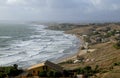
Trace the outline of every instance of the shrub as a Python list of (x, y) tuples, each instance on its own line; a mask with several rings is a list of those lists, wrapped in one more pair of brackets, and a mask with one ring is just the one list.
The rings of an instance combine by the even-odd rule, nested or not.
[(69, 77), (69, 73), (70, 75), (69, 71), (64, 70), (63, 73), (65, 77)]
[(76, 69), (78, 74), (83, 74), (84, 73), (84, 69), (82, 68), (78, 68), (80, 69)]
[(18, 69), (18, 65), (16, 64), (15, 64), (12, 66), (16, 69)]
[(120, 41), (117, 42), (117, 43), (112, 46), (115, 47), (113, 48), (120, 49)]
[(1, 72), (0, 73), (0, 78), (5, 78), (6, 76), (6, 74)]
[(47, 73), (48, 77), (54, 77), (54, 71), (50, 71)]
[(116, 62), (118, 63), (114, 63), (114, 66), (120, 66), (120, 62)]
[(42, 77), (47, 77), (47, 72), (45, 71), (43, 71), (39, 73), (39, 76)]
[(1, 67), (0, 68), (0, 78), (4, 78), (6, 76), (16, 76), (23, 72), (22, 68), (21, 70), (17, 69), (17, 64), (16, 64), (13, 66)]
[(98, 73), (99, 71), (99, 65), (96, 65), (95, 70), (94, 68), (94, 73)]
[(63, 75), (59, 72), (55, 72), (54, 75), (54, 77), (61, 77)]
[(83, 46), (82, 45), (81, 50), (84, 50), (86, 48)]

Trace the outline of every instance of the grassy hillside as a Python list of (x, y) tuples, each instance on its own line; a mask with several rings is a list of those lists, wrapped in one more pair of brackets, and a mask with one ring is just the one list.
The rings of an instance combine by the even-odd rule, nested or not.
[[(80, 56), (83, 58), (84, 58), (85, 61), (80, 63), (75, 64), (73, 63), (70, 64), (66, 63), (62, 65), (65, 69), (74, 69), (79, 67), (92, 66), (92, 68), (95, 68), (96, 64), (97, 65), (100, 67), (98, 68), (102, 70), (100, 74), (99, 72), (96, 77), (92, 77), (95, 78), (120, 78), (120, 65), (116, 66), (115, 65), (115, 64), (120, 62), (120, 49), (116, 49), (113, 45), (117, 44), (116, 43), (115, 39), (116, 37), (116, 35), (111, 35), (108, 37), (105, 38), (110, 40), (108, 41), (103, 43), (101, 42), (94, 44), (90, 44), (89, 48), (91, 49), (95, 49), (95, 51), (86, 53), (87, 54)], [(95, 26), (90, 25), (92, 26), (78, 27), (68, 31), (66, 31), (66, 33), (78, 35), (76, 36), (80, 37), (82, 35), (86, 34), (91, 35), (89, 36), (94, 38), (99, 36), (97, 36), (92, 34), (93, 31), (100, 31), (100, 34), (97, 34), (101, 36), (98, 37), (102, 37), (101, 35), (104, 34), (105, 34), (105, 35), (114, 30), (119, 31), (120, 29), (120, 25), (112, 24), (107, 24), (109, 25), (101, 26), (97, 26), (93, 25)], [(118, 37), (119, 39), (120, 37), (120, 36)]]

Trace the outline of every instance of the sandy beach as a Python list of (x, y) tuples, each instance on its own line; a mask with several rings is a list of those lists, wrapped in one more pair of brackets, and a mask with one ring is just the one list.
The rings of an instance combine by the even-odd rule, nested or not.
[[(71, 55), (66, 57), (60, 58), (58, 59), (56, 63), (60, 63), (65, 62), (71, 60), (77, 60), (77, 56), (81, 56), (87, 53), (87, 50), (81, 50), (81, 48), (84, 44), (84, 42), (82, 38), (75, 34), (74, 34), (80, 41), (80, 45), (78, 49), (77, 53)], [(73, 35), (72, 33), (71, 35)], [(66, 33), (66, 32), (65, 31), (65, 33)]]
[(69, 31), (64, 31), (64, 33), (74, 35), (80, 40), (80, 43), (77, 53), (74, 54), (66, 57), (65, 58), (61, 58), (57, 60), (59, 64), (60, 63), (65, 62), (71, 60), (73, 60), (73, 61), (77, 60), (78, 55), (79, 57), (87, 54), (88, 53), (94, 52), (96, 49), (83, 49), (83, 50), (80, 48), (84, 46), (85, 48), (86, 44), (85, 42), (82, 37), (83, 36), (77, 35), (78, 34), (74, 32), (76, 31), (72, 32), (68, 30)]

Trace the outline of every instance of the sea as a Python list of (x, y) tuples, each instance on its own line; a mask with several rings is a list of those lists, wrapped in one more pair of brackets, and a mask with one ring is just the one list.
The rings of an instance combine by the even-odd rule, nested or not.
[(73, 55), (78, 52), (78, 49), (80, 45), (80, 40), (74, 35), (69, 34), (65, 34), (64, 31), (59, 31), (46, 29), (47, 26), (43, 25), (33, 24), (0, 24), (0, 66), (7, 66), (15, 64), (19, 64), (17, 65), (20, 67), (26, 68), (39, 63), (43, 62), (47, 60), (54, 62), (58, 62), (58, 60), (62, 58), (66, 58), (69, 56)]

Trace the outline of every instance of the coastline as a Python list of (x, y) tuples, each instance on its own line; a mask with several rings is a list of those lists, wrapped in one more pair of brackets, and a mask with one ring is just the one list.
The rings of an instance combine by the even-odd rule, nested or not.
[[(53, 31), (63, 31), (64, 34), (67, 34), (72, 36), (75, 36), (77, 41), (78, 40), (78, 43), (76, 44), (77, 46), (75, 47), (77, 50), (76, 51), (73, 51), (73, 53), (68, 55), (64, 55), (63, 57), (60, 57), (56, 59), (51, 62), (54, 62), (54, 63), (59, 64), (60, 63), (68, 61), (68, 60), (73, 60), (76, 59), (77, 55), (82, 55), (86, 53), (81, 52), (81, 46), (83, 46), (83, 43), (84, 41), (82, 40), (82, 38), (79, 37), (79, 38), (77, 34), (67, 33), (67, 31), (69, 31), (69, 30), (64, 30), (64, 28), (63, 29), (62, 28), (59, 29), (59, 28), (57, 29), (56, 26), (54, 26), (52, 27), (48, 25), (45, 29), (48, 29), (48, 30), (53, 30)], [(80, 44), (78, 45), (78, 44)], [(70, 51), (72, 51), (70, 50)]]
[[(75, 45), (72, 46), (70, 47), (71, 48), (65, 51), (66, 52), (65, 55), (62, 56), (57, 58), (57, 59), (53, 57), (52, 59), (47, 59), (54, 62), (55, 61), (55, 63), (61, 63), (61, 62), (64, 62), (68, 60), (73, 60), (73, 59), (76, 59), (76, 56), (79, 54), (81, 55), (80, 53), (82, 52), (80, 50), (82, 39), (80, 39), (76, 34), (65, 33), (68, 31), (66, 30), (61, 33), (65, 34), (69, 36), (70, 35), (70, 36), (73, 36), (75, 39), (74, 40), (75, 40), (75, 43), (74, 43)], [(17, 63), (19, 65), (19, 67), (22, 67), (22, 68), (27, 68), (27, 67), (32, 66), (30, 64), (27, 65), (27, 63), (25, 64), (24, 66), (19, 65), (20, 63), (17, 59), (17, 62), (16, 61), (12, 63), (9, 63), (9, 65), (8, 64), (6, 66), (8, 65), (9, 66), (9, 65), (12, 65)], [(41, 28), (46, 28), (46, 27), (43, 27), (41, 26)], [(60, 30), (56, 30), (56, 31), (60, 31)], [(39, 25), (36, 25), (38, 27)], [(48, 30), (50, 30), (49, 28)], [(26, 67), (25, 65), (27, 65)], [(26, 61), (29, 62), (29, 61)], [(76, 41), (76, 40), (78, 40)], [(70, 44), (70, 45), (72, 45)], [(58, 54), (58, 55), (60, 55)], [(54, 59), (52, 60), (52, 59)], [(40, 62), (40, 63), (42, 63)], [(33, 64), (33, 65), (35, 65)], [(66, 39), (67, 40), (67, 39)], [(67, 44), (67, 43), (66, 43)], [(16, 56), (15, 56), (16, 57)], [(56, 57), (56, 56), (55, 56)], [(34, 61), (34, 60), (33, 61)], [(3, 61), (4, 62), (4, 61)], [(44, 62), (44, 61), (43, 61)], [(24, 62), (23, 63), (24, 63)]]
[[(70, 49), (69, 48), (63, 52), (59, 52), (61, 55), (59, 56), (59, 54), (56, 53), (56, 55), (53, 56), (53, 57), (50, 57), (50, 61), (52, 61), (53, 58), (53, 62), (54, 60), (58, 62), (62, 62), (62, 60), (67, 58), (73, 57), (74, 55), (76, 55), (77, 51), (79, 50), (77, 49), (78, 46), (77, 45), (80, 43), (77, 44), (77, 41), (76, 40), (80, 41), (78, 39), (76, 39), (75, 35), (73, 36), (74, 38), (72, 39), (73, 42), (75, 44), (72, 46), (72, 43), (69, 44), (68, 38), (69, 39), (69, 37), (67, 38), (66, 36), (65, 39), (62, 39), (62, 41), (64, 42), (64, 40), (66, 40), (67, 42), (63, 44), (67, 44), (67, 45), (64, 45), (67, 46), (67, 45), (70, 45)], [(37, 63), (40, 63), (43, 62), (47, 60), (47, 58), (43, 58), (43, 60), (38, 59), (38, 61), (34, 63), (34, 61), (36, 61), (37, 59), (34, 60), (34, 59), (32, 59), (30, 58), (29, 57), (27, 58), (27, 56), (29, 56), (29, 55), (26, 55), (25, 59), (22, 60), (26, 60), (21, 62), (21, 59), (19, 60), (19, 58), (16, 59), (13, 59), (9, 57), (10, 60), (10, 63), (9, 63), (9, 60), (4, 62), (4, 61), (0, 61), (3, 62), (3, 64), (1, 63), (1, 65), (3, 65), (3, 66), (10, 66), (14, 64), (18, 64), (19, 65), (19, 67), (26, 68), (33, 65), (36, 63), (37, 64)], [(42, 28), (46, 28), (44, 26), (35, 25), (34, 27), (35, 27), (35, 31), (37, 29), (37, 31), (39, 31), (39, 29), (38, 28), (40, 28), (40, 32)], [(23, 52), (21, 54), (19, 53), (16, 54), (16, 55), (13, 55), (14, 58), (16, 58), (16, 56), (19, 56), (20, 58), (23, 58), (23, 56), (22, 55), (24, 55), (24, 53), (26, 53), (26, 51), (25, 52)], [(22, 45), (26, 47), (27, 46), (27, 49), (29, 49), (29, 47), (32, 47), (28, 45), (28, 43), (26, 45)], [(31, 53), (35, 53), (34, 51), (32, 52), (32, 50), (31, 51), (29, 51), (30, 53), (27, 54), (31, 54), (31, 57), (32, 57), (32, 55), (34, 55), (34, 54), (31, 54)], [(23, 48), (21, 47), (22, 44), (25, 44), (25, 42), (24, 43), (21, 43), (21, 44), (19, 43), (20, 47), (17, 47), (17, 48)], [(40, 57), (40, 55), (37, 56), (35, 56), (35, 58), (39, 58)], [(34, 33), (32, 37), (34, 38), (35, 37), (36, 38), (36, 36), (34, 36)], [(58, 47), (59, 49), (58, 51), (62, 49), (60, 47)], [(64, 31), (59, 34), (64, 34)], [(71, 35), (68, 34), (68, 36), (71, 36), (70, 38), (72, 37)], [(56, 59), (57, 56), (56, 55), (58, 55), (58, 58)], [(16, 62), (11, 62), (12, 60)], [(45, 54), (50, 55), (48, 53)], [(29, 60), (26, 59), (30, 59), (30, 63)], [(57, 59), (61, 61), (57, 61)], [(17, 45), (18, 46), (18, 44), (16, 44), (15, 46)], [(64, 53), (65, 55), (61, 54)], [(58, 38), (55, 36), (55, 38)], [(51, 44), (48, 44), (48, 46)], [(40, 46), (38, 46), (38, 49)], [(8, 57), (5, 58), (8, 59)], [(39, 38), (38, 36), (37, 37)], [(71, 39), (70, 42), (71, 42)], [(3, 59), (0, 59), (3, 60)], [(55, 33), (53, 32), (53, 33)], [(23, 49), (23, 50), (25, 50)], [(37, 53), (37, 51), (36, 52)], [(48, 59), (49, 60), (49, 58)], [(47, 27), (47, 26), (46, 26)], [(59, 30), (58, 30), (59, 31)], [(39, 33), (39, 32), (38, 32)], [(51, 34), (52, 35), (52, 34)], [(54, 38), (54, 37), (53, 38)], [(58, 40), (59, 41), (59, 40)], [(27, 41), (26, 41), (27, 42)], [(36, 42), (35, 42), (36, 43)], [(56, 42), (57, 43), (57, 42)], [(30, 44), (30, 43), (29, 44)], [(42, 44), (42, 43), (41, 43)], [(67, 43), (68, 43), (68, 44)], [(64, 47), (64, 46), (63, 46)], [(73, 47), (73, 48), (72, 47)], [(11, 49), (11, 48), (10, 49)], [(54, 48), (55, 49), (55, 48)], [(39, 52), (39, 51), (38, 51)], [(51, 51), (52, 52), (52, 51)], [(20, 54), (20, 55), (19, 54)], [(11, 55), (12, 56), (12, 55)], [(21, 55), (21, 56), (20, 55)], [(63, 55), (63, 56), (62, 55)], [(61, 56), (61, 57), (60, 56)], [(42, 58), (42, 57), (41, 57)], [(8, 62), (8, 63), (7, 63)]]
[[(65, 70), (71, 71), (72, 70), (83, 69), (88, 66), (90, 66), (92, 68), (96, 68), (96, 65), (100, 71), (101, 72), (98, 72), (96, 77), (103, 77), (101, 76), (107, 73), (112, 74), (112, 75), (116, 73), (117, 72), (118, 75), (119, 73), (119, 69), (118, 69), (120, 65), (119, 59), (120, 61), (120, 54), (119, 56), (120, 49), (116, 49), (113, 45), (115, 45), (115, 42), (111, 41), (105, 42), (99, 42), (95, 44), (91, 44), (87, 45), (86, 43), (88, 42), (85, 40), (86, 35), (85, 37), (84, 33), (80, 33), (83, 32), (80, 30), (85, 28), (78, 28), (74, 29), (74, 28), (70, 30), (66, 30), (62, 31), (62, 33), (64, 36), (65, 34), (66, 42), (63, 43), (70, 45), (69, 49), (65, 50), (61, 50), (62, 48), (58, 47), (59, 49), (56, 53), (54, 57), (51, 57), (51, 59), (48, 59), (48, 61), (50, 61), (57, 64), (63, 68)], [(46, 61), (47, 61), (47, 59), (43, 60), (45, 61), (37, 62), (37, 64), (38, 64), (42, 63)], [(23, 70), (27, 70), (28, 67), (24, 68), (25, 67), (19, 67), (23, 69)], [(96, 35), (90, 35), (90, 37), (95, 37), (96, 39)], [(68, 45), (62, 45), (64, 49), (64, 47), (65, 47)], [(117, 71), (115, 73), (111, 73), (113, 71)], [(59, 39), (60, 38), (55, 36), (55, 38)], [(70, 37), (68, 36), (74, 36), (72, 37), (68, 38), (66, 37)], [(73, 42), (69, 41), (68, 39), (72, 40)], [(54, 31), (59, 31), (61, 32), (60, 30), (56, 30)], [(49, 53), (45, 53), (48, 55), (49, 55)], [(62, 41), (65, 40), (65, 39), (62, 39)], [(58, 43), (59, 43), (59, 41), (55, 42)], [(59, 54), (61, 54), (63, 55), (60, 55), (60, 58), (59, 55)], [(100, 35), (103, 31), (100, 33), (99, 33)], [(56, 58), (57, 56), (58, 54), (58, 58)], [(86, 32), (85, 30), (82, 31)], [(75, 44), (73, 45), (72, 45), (73, 43)], [(30, 65), (30, 64), (31, 63), (27, 64)], [(52, 29), (47, 29), (50, 30)], [(97, 31), (96, 28), (95, 30)], [(120, 34), (119, 37), (120, 39)], [(71, 44), (67, 44), (70, 43), (71, 43)], [(57, 48), (52, 48), (55, 49)], [(62, 53), (64, 53), (64, 56), (63, 54)], [(5, 66), (0, 66), (3, 67)], [(106, 31), (105, 33), (107, 33)], [(100, 38), (102, 38), (101, 36)], [(40, 60), (39, 58), (38, 60)], [(35, 63), (34, 65), (36, 65)], [(32, 64), (31, 66), (33, 66)], [(102, 72), (104, 73), (101, 73)]]
[[(77, 51), (75, 52), (73, 52), (73, 54), (66, 56), (64, 56), (55, 60), (56, 61), (52, 61), (55, 62), (57, 64), (71, 60), (77, 60), (77, 56), (81, 56), (87, 53), (87, 51), (85, 50), (81, 50), (81, 47), (85, 45), (84, 41), (82, 37), (82, 36), (76, 34), (78, 33), (69, 32), (69, 29), (67, 30), (64, 28), (59, 27), (61, 28), (58, 27), (57, 29), (56, 26), (49, 26), (45, 29), (59, 31), (63, 31), (64, 34), (69, 34), (74, 36), (78, 39), (76, 40), (79, 40), (79, 45), (77, 45), (76, 49), (77, 47)], [(75, 29), (73, 28), (71, 29), (70, 30)]]
[(66, 62), (70, 60), (77, 60), (77, 56), (81, 56), (87, 53), (85, 50), (81, 50), (81, 48), (84, 44), (84, 43), (83, 39), (79, 36), (75, 34), (69, 33), (65, 33), (68, 31), (64, 31), (65, 34), (70, 34), (76, 36), (76, 37), (79, 41), (79, 46), (77, 47), (79, 47), (76, 53), (72, 54), (68, 56), (66, 56), (62, 58), (60, 58), (56, 61), (59, 61), (54, 63), (61, 63)]

